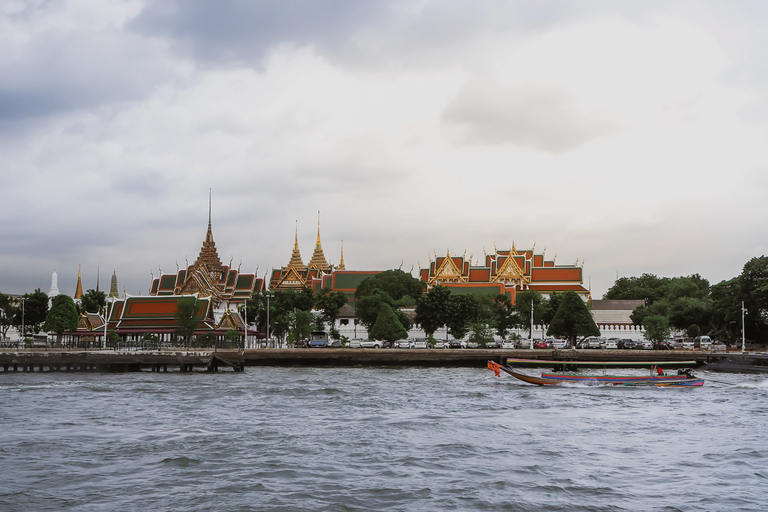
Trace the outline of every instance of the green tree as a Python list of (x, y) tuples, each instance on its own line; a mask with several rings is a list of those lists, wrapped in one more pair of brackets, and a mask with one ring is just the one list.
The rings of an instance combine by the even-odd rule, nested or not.
[(395, 307), (394, 302), (385, 290), (374, 289), (369, 293), (357, 299), (355, 305), (355, 313), (357, 318), (366, 328), (369, 332), (378, 318), (380, 312), (387, 308), (393, 309)]
[(711, 317), (711, 311), (707, 300), (692, 297), (682, 296), (669, 302), (667, 310), (667, 315), (670, 325), (679, 330), (682, 330), (693, 324), (704, 325), (708, 325)]
[(505, 339), (509, 331), (517, 325), (519, 325), (522, 321), (511, 302), (511, 298), (506, 294), (500, 294), (493, 299), (494, 306), (492, 314), (492, 323), (498, 336)]
[(447, 311), (451, 293), (449, 289), (440, 285), (432, 287), (427, 293), (421, 295), (416, 304), (416, 323), (420, 325), (427, 335), (432, 338), (435, 331), (447, 323)]
[(198, 307), (198, 301), (196, 297), (184, 297), (177, 300), (177, 310), (175, 316), (177, 326), (174, 332), (182, 338), (182, 342), (188, 347), (190, 344), (191, 338), (202, 319), (197, 311)]
[(491, 330), (485, 322), (473, 322), (470, 326), (468, 342), (476, 343), (480, 346), (490, 348), (495, 346), (492, 328)]
[(644, 300), (648, 306), (652, 304), (666, 295), (666, 289), (671, 280), (669, 278), (659, 277), (647, 273), (637, 277), (624, 277), (617, 279), (612, 287), (604, 294), (603, 299), (610, 300)]
[(297, 346), (305, 342), (309, 337), (312, 331), (313, 323), (313, 317), (310, 311), (297, 309), (290, 315), (291, 319), (291, 323), (288, 338), (289, 342), (296, 346)]
[(33, 332), (39, 333), (42, 325), (48, 314), (48, 296), (38, 288), (32, 293), (28, 293), (23, 296), (23, 300), (19, 300), (18, 308), (16, 310), (16, 315), (13, 319), (13, 324), (16, 329), (20, 331), (23, 329), (25, 333)]
[(44, 322), (43, 328), (48, 332), (55, 332), (57, 336), (56, 346), (61, 347), (61, 339), (64, 332), (73, 332), (77, 330), (79, 321), (79, 315), (75, 304), (72, 298), (66, 295), (58, 295), (53, 299), (51, 308)]
[(98, 313), (106, 304), (106, 294), (101, 291), (96, 291), (92, 289), (88, 289), (82, 296), (80, 300), (80, 306), (79, 308), (80, 312)]
[(385, 271), (363, 280), (358, 286), (355, 294), (356, 300), (371, 294), (376, 290), (385, 291), (397, 307), (412, 307), (424, 291), (425, 283), (415, 278), (410, 274), (398, 269), (394, 269)]
[(224, 335), (224, 341), (227, 348), (232, 348), (239, 347), (242, 341), (243, 335), (239, 331), (231, 329), (227, 331)]
[(392, 308), (388, 306), (384, 306), (379, 312), (377, 319), (369, 332), (369, 339), (376, 340), (383, 340), (391, 342), (407, 337), (407, 331), (400, 321)]
[(11, 299), (11, 297), (5, 294), (0, 293), (0, 337), (7, 338), (7, 332), (14, 323), (14, 319), (16, 315), (16, 307)]
[(587, 306), (578, 294), (572, 291), (566, 291), (561, 294), (559, 305), (547, 331), (547, 335), (564, 336), (568, 338), (572, 346), (575, 346), (576, 336), (599, 336), (600, 332)]
[(713, 327), (712, 334), (714, 338), (733, 343), (740, 337), (741, 319), (742, 286), (740, 277), (736, 277), (729, 280), (713, 285), (710, 289), (710, 295), (712, 318), (711, 322)]
[(657, 343), (669, 339), (670, 333), (671, 331), (667, 317), (662, 315), (649, 315), (643, 320), (644, 334), (645, 339), (656, 342)]
[(531, 305), (533, 302), (533, 319), (535, 324), (540, 325), (545, 324), (544, 317), (547, 313), (548, 309), (548, 305), (541, 294), (537, 291), (525, 290), (516, 294), (514, 308), (519, 320), (519, 326), (529, 329), (529, 338), (533, 339), (533, 333), (531, 330), (531, 318), (532, 310)]
[(747, 338), (762, 340), (768, 339), (768, 256), (754, 257), (744, 265), (740, 278), (742, 288), (741, 292), (747, 312), (745, 318), (745, 330)]
[(321, 288), (315, 298), (316, 306), (322, 313), (322, 320), (330, 325), (331, 335), (333, 339), (339, 339), (339, 334), (335, 327), (335, 322), (340, 310), (348, 301), (345, 293), (339, 290), (333, 291), (329, 288)]
[(470, 328), (470, 323), (476, 321), (479, 308), (474, 296), (470, 294), (451, 294), (449, 298), (446, 310), (446, 325), (451, 335), (457, 339), (461, 339), (465, 337)]
[(290, 336), (295, 324), (296, 317), (295, 312), (302, 311), (308, 314), (310, 319), (308, 333), (304, 338), (308, 337), (312, 329), (312, 316), (310, 312), (314, 304), (312, 291), (308, 287), (304, 287), (300, 290), (278, 290), (273, 293), (273, 297), (270, 300), (270, 327), (271, 335), (278, 339), (281, 343), (287, 339), (290, 341), (295, 337)]

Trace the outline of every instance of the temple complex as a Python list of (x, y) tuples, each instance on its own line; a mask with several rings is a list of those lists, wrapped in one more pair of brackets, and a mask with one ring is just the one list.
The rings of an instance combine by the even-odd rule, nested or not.
[(428, 267), (420, 269), (419, 277), (429, 287), (440, 285), (450, 288), (453, 293), (481, 293), (493, 295), (508, 294), (514, 303), (517, 291), (533, 290), (547, 296), (554, 292), (572, 290), (588, 299), (591, 292), (583, 286), (582, 267), (577, 265), (556, 265), (554, 260), (546, 260), (544, 254), (535, 254), (535, 248), (518, 251), (514, 246), (509, 250), (497, 250), (491, 254), (486, 254), (483, 260), (477, 264), (464, 256), (451, 256), (450, 251), (444, 256), (432, 258)]

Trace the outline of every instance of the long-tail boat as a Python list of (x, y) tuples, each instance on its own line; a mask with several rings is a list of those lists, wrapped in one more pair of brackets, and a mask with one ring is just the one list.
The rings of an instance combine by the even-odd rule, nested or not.
[[(487, 367), (499, 377), (502, 371), (524, 382), (541, 386), (548, 386), (578, 383), (590, 385), (640, 386), (675, 387), (699, 387), (703, 385), (704, 380), (694, 376), (690, 369), (680, 370), (675, 374), (666, 374), (661, 366), (689, 366), (696, 361), (644, 363), (617, 363), (558, 361), (547, 361), (516, 359), (508, 359), (506, 364), (501, 364), (494, 361), (488, 361)], [(592, 375), (562, 372), (542, 373), (539, 377), (517, 371), (511, 366), (511, 362), (542, 365), (551, 363), (558, 366), (585, 367), (599, 367), (624, 365), (644, 367), (650, 367), (650, 373), (646, 375)]]

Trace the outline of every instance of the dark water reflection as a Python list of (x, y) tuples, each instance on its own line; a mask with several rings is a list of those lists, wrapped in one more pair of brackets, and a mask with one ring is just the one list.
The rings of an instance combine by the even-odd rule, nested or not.
[(768, 508), (768, 380), (763, 376), (700, 373), (709, 380), (702, 389), (657, 389), (590, 387), (536, 388), (482, 369), (248, 368), (244, 374), (0, 374), (0, 510), (39, 511), (227, 510), (292, 511), (436, 510), (575, 511), (756, 511)]

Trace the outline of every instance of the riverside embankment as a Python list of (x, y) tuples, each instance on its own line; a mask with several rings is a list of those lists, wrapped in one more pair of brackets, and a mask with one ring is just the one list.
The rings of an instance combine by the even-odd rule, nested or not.
[(502, 362), (507, 358), (519, 358), (566, 361), (598, 361), (612, 363), (623, 361), (639, 363), (686, 361), (694, 360), (701, 364), (715, 363), (725, 358), (739, 358), (740, 354), (718, 354), (699, 351), (581, 350), (432, 349), (425, 350), (409, 349), (360, 349), (332, 348), (328, 349), (278, 349), (218, 350), (105, 351), (97, 350), (87, 351), (25, 350), (0, 352), (0, 372), (100, 371), (109, 372), (138, 371), (217, 371), (221, 368), (230, 368), (241, 372), (245, 366), (333, 366), (337, 367), (376, 366), (469, 367), (483, 367), (489, 359)]

